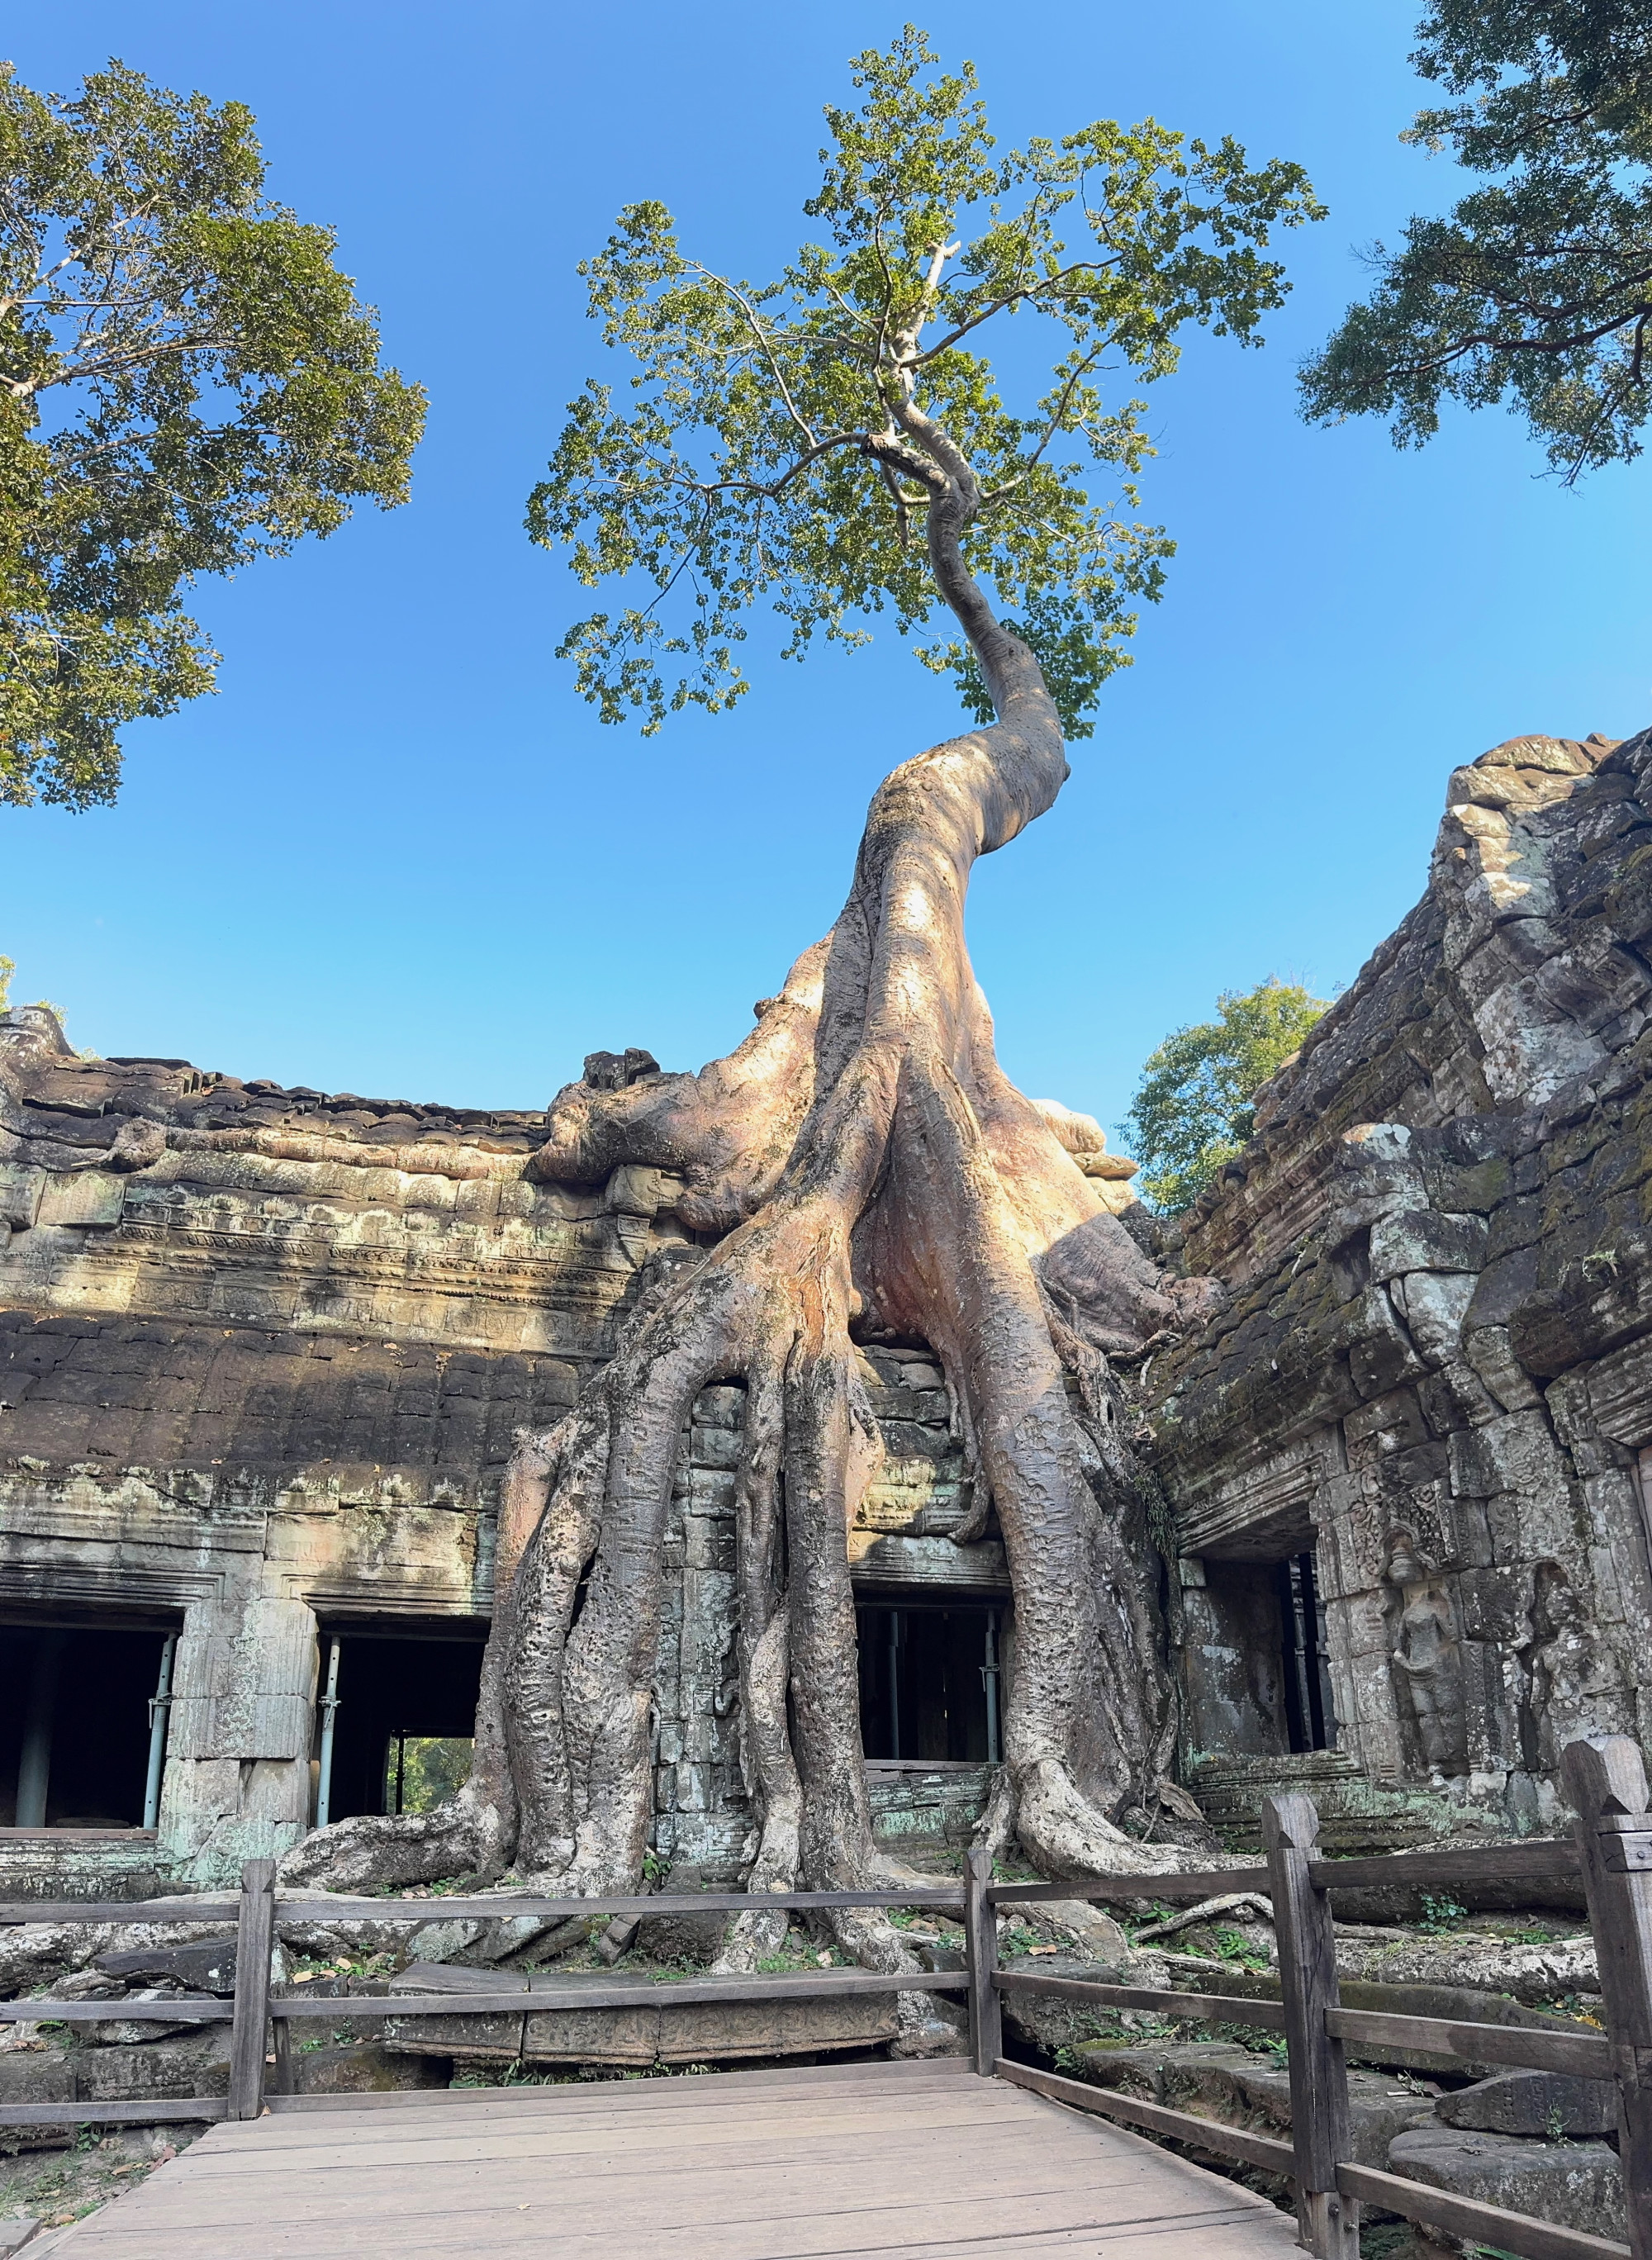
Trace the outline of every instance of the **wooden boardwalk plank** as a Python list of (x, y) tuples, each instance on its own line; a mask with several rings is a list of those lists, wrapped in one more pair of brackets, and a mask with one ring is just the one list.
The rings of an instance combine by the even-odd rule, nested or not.
[(1293, 2220), (1258, 2198), (1118, 2128), (951, 2066), (865, 2064), (790, 2071), (409, 2096), (396, 2111), (373, 2102), (221, 2127), (53, 2246), (59, 2260), (215, 2260), (255, 2251), (259, 2260), (473, 2260), (480, 2249), (519, 2260), (550, 2251), (571, 2260), (975, 2260), (990, 2253), (1034, 2260), (1282, 2260), (1295, 2249)]

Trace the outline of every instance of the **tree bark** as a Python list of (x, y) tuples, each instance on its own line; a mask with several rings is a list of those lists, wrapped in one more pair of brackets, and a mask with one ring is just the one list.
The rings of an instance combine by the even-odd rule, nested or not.
[[(926, 486), (934, 578), (976, 651), (998, 717), (896, 768), (872, 799), (848, 898), (830, 934), (800, 958), (742, 1046), (696, 1075), (650, 1076), (618, 1092), (578, 1084), (558, 1097), (533, 1176), (597, 1183), (624, 1162), (662, 1166), (684, 1179), (679, 1215), (717, 1245), (655, 1264), (612, 1361), (555, 1430), (521, 1439), (504, 1487), (497, 1613), (485, 1663), (473, 1780), (424, 1856), (433, 1863), (468, 1842), (479, 1863), (597, 1896), (635, 1888), (652, 1824), (652, 1699), (662, 1592), (662, 1545), (681, 1428), (700, 1389), (740, 1381), (749, 1400), (735, 1508), (743, 1749), (761, 1832), (750, 1887), (857, 1887), (880, 1876), (864, 1784), (847, 1529), (882, 1449), (855, 1345), (884, 1334), (926, 1341), (942, 1361), (972, 1464), (975, 1537), (996, 1511), (1013, 1588), (1017, 1644), (1004, 1722), (1004, 1762), (983, 1834), (1057, 1875), (1141, 1873), (1176, 1864), (1175, 1848), (1137, 1845), (1116, 1822), (1167, 1771), (1175, 1720), (1156, 1613), (1159, 1570), (1121, 1427), (1112, 1357), (1137, 1354), (1202, 1303), (1203, 1284), (1166, 1279), (1103, 1204), (1044, 1115), (1004, 1076), (963, 939), (969, 871), (1051, 806), (1068, 773), (1057, 713), (1031, 650), (996, 620), (965, 563), (961, 540), (978, 499), (968, 465), (910, 405), (867, 447)], [(287, 1864), (309, 1878), (359, 1881), (397, 1824), (348, 1820), (308, 1842)], [(863, 1958), (899, 1967), (897, 1937), (881, 1920), (848, 1916), (840, 1933)], [(762, 1920), (735, 1927), (730, 1959), (771, 1949)]]

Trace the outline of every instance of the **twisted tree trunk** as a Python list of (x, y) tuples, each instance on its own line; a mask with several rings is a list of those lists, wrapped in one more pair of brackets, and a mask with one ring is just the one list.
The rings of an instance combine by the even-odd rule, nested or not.
[[(762, 1833), (749, 1887), (854, 1888), (878, 1877), (863, 1777), (847, 1529), (882, 1449), (854, 1341), (887, 1332), (927, 1342), (944, 1363), (975, 1484), (967, 1539), (997, 1511), (1013, 1585), (1016, 1641), (998, 1784), (984, 1828), (1056, 1875), (1141, 1872), (1174, 1863), (1173, 1851), (1137, 1846), (1114, 1822), (1167, 1770), (1173, 1703), (1155, 1626), (1157, 1568), (1119, 1427), (1107, 1353), (1138, 1353), (1199, 1298), (1197, 1285), (1165, 1280), (1100, 1199), (1048, 1119), (1003, 1076), (964, 942), (963, 906), (971, 867), (1050, 808), (1068, 773), (1057, 713), (1031, 651), (993, 618), (959, 546), (978, 497), (967, 463), (910, 407), (894, 433), (866, 444), (928, 488), (928, 545), (937, 583), (974, 646), (999, 718), (897, 768), (872, 800), (848, 900), (830, 933), (800, 959), (744, 1044), (697, 1075), (649, 1076), (619, 1091), (576, 1084), (558, 1098), (534, 1176), (595, 1183), (625, 1162), (659, 1166), (683, 1178), (679, 1215), (718, 1244), (654, 1264), (612, 1361), (556, 1428), (520, 1442), (504, 1487), (497, 1589), (471, 1781), (458, 1805), (419, 1824), (349, 1820), (306, 1842), (289, 1869), (340, 1885), (482, 1865), (597, 1896), (635, 1887), (652, 1823), (652, 1710), (666, 1528), (681, 1427), (708, 1383), (743, 1382), (749, 1405), (735, 1493), (741, 1732)], [(867, 1958), (887, 1958), (894, 1935), (848, 1917), (844, 1934)]]

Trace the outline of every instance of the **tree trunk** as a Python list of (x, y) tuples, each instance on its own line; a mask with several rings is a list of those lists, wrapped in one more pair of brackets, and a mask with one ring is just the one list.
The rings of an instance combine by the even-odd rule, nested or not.
[[(750, 1887), (857, 1887), (879, 1877), (864, 1784), (847, 1532), (881, 1448), (855, 1343), (890, 1334), (930, 1345), (955, 1396), (974, 1483), (969, 1537), (997, 1511), (1013, 1586), (1017, 1647), (1004, 1719), (1004, 1762), (983, 1833), (1057, 1876), (1143, 1872), (1176, 1864), (1174, 1848), (1138, 1846), (1115, 1823), (1166, 1772), (1175, 1722), (1157, 1618), (1158, 1566), (1121, 1430), (1109, 1354), (1137, 1354), (1203, 1299), (1201, 1284), (1165, 1279), (1102, 1202), (1047, 1118), (1004, 1076), (963, 940), (970, 868), (1050, 807), (1068, 774), (1057, 714), (1031, 651), (993, 619), (959, 548), (976, 496), (968, 468), (913, 411), (901, 436), (869, 444), (930, 487), (929, 547), (938, 583), (976, 648), (999, 717), (895, 769), (872, 800), (847, 902), (828, 936), (801, 957), (743, 1045), (696, 1075), (649, 1076), (618, 1091), (576, 1084), (558, 1097), (533, 1176), (594, 1184), (624, 1162), (664, 1167), (685, 1180), (678, 1213), (718, 1244), (654, 1266), (613, 1359), (556, 1429), (521, 1441), (504, 1484), (497, 1595), (470, 1786), (414, 1848), (393, 1821), (344, 1821), (290, 1856), (289, 1871), (346, 1885), (390, 1871), (452, 1872), (454, 1854), (592, 1896), (634, 1889), (652, 1823), (652, 1700), (662, 1591), (662, 1545), (681, 1429), (697, 1391), (712, 1382), (743, 1382), (749, 1406), (735, 1494), (741, 1729), (762, 1830)], [(885, 1925), (847, 1917), (842, 1934), (867, 1960), (898, 1955)], [(736, 1960), (769, 1943), (749, 1922), (729, 1949)]]

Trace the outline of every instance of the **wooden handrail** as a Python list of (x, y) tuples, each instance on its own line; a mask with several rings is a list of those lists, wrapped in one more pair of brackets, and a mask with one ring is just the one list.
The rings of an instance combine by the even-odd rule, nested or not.
[(1001, 2058), (995, 2068), (998, 2077), (1076, 2108), (1102, 2115), (1288, 2176), (1295, 2171), (1295, 2155), (1291, 2143), (1233, 2128), (1205, 2118)]
[[(1576, 1844), (1558, 1840), (1507, 1841), (1354, 1858), (1316, 1857), (1310, 1863), (1309, 1881), (1317, 1892), (1487, 1883), (1577, 1882), (1582, 1874)], [(1124, 1873), (1105, 1879), (991, 1885), (987, 1897), (995, 1907), (1067, 1899), (1120, 1903), (1152, 1899), (1190, 1902), (1248, 1891), (1269, 1895), (1269, 1870), (1265, 1863), (1161, 1875)]]
[[(1071, 2106), (1286, 2174), (1296, 2183), (1304, 2244), (1321, 2260), (1355, 2260), (1361, 2200), (1532, 2260), (1652, 2260), (1652, 1820), (1641, 1754), (1627, 1736), (1571, 1744), (1563, 1756), (1567, 1793), (1579, 1814), (1575, 1842), (1524, 1842), (1338, 1861), (1317, 1856), (1318, 1810), (1299, 1794), (1263, 1801), (1268, 1866), (1209, 1870), (1169, 1877), (1124, 1876), (1076, 1884), (991, 1885), (972, 1866), (971, 1897), (985, 1917), (985, 1989), (992, 1997), (1032, 1992), (1210, 2023), (1259, 2024), (1286, 2030), (1291, 2079), (1291, 2142), (1279, 2142), (994, 2056), (995, 2074)], [(1616, 2084), (1630, 2242), (1625, 2244), (1466, 2199), (1350, 2161), (1344, 2042), (1369, 2048), (1409, 2048), (1470, 2063), (1505, 2063)], [(1343, 2009), (1338, 1998), (1329, 1900), (1336, 1890), (1478, 1881), (1583, 1881), (1599, 1961), (1606, 2034)], [(1111, 1985), (1101, 1981), (997, 1969), (990, 1908), (1059, 1899), (1193, 1899), (1255, 1889), (1271, 1900), (1280, 1949), (1281, 2002)], [(965, 1934), (974, 1947), (982, 1927), (973, 1912)]]
[(965, 1992), (970, 1985), (967, 1972), (876, 1971), (846, 1969), (701, 1979), (665, 1979), (585, 1988), (564, 1982), (535, 1989), (321, 1997), (288, 1993), (270, 1998), (269, 2017), (282, 2020), (396, 2020), (404, 2016), (461, 2016), (555, 2013), (559, 2011), (837, 1998), (908, 1992)]
[[(525, 1893), (386, 1897), (276, 1891), (275, 1903), (278, 1920), (310, 1921), (494, 1920), (567, 1920), (637, 1915), (781, 1911), (833, 1907), (919, 1908), (962, 1915), (965, 1902), (962, 1886), (925, 1886), (861, 1891), (651, 1894), (599, 1898), (556, 1898)], [(240, 1916), (240, 1895), (172, 1896), (147, 1902), (0, 1902), (0, 1924), (161, 1924), (222, 1922)]]
[(1386, 2049), (1414, 2049), (1430, 2054), (1451, 2056), (1469, 2063), (1485, 2063), (1559, 2072), (1583, 2078), (1610, 2081), (1616, 2070), (1612, 2050), (1605, 2037), (1548, 2028), (1393, 2014), (1336, 2007), (1327, 2012), (1325, 2023), (1330, 2034), (1347, 2042)]

